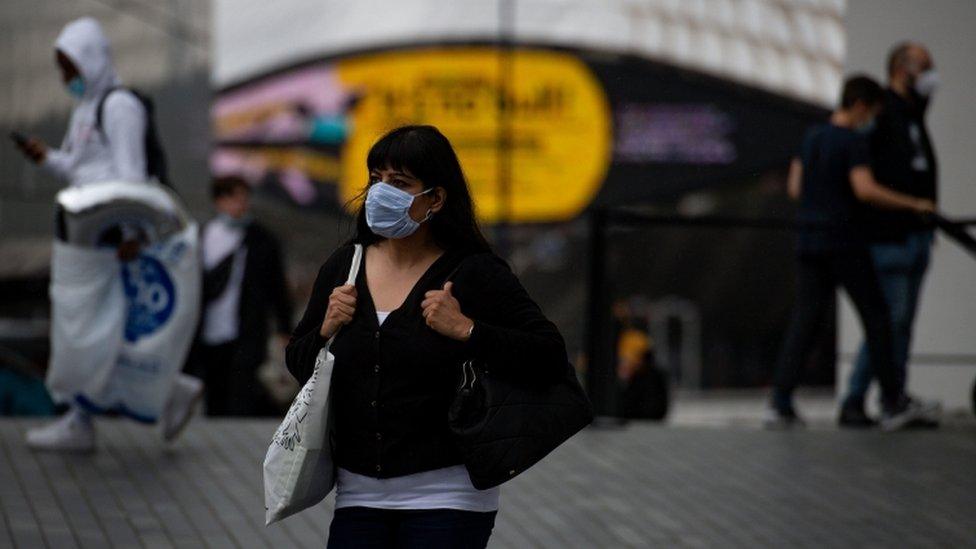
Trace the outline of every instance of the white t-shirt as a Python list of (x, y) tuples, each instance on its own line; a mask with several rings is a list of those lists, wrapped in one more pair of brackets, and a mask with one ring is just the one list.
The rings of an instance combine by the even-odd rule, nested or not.
[[(501, 489), (497, 487), (486, 490), (478, 490), (472, 485), (466, 469), (462, 464), (439, 469), (387, 479), (377, 479), (338, 468), (336, 508), (351, 507), (366, 507), (386, 509), (450, 509), (480, 512), (497, 511)], [(376, 312), (380, 325), (384, 322), (390, 312)]]
[(201, 337), (207, 345), (216, 345), (237, 339), (239, 328), (239, 307), (247, 250), (241, 246), (246, 232), (243, 227), (233, 225), (218, 216), (204, 227), (202, 241), (204, 268), (209, 270), (217, 266), (230, 254), (234, 254), (230, 275), (227, 286), (222, 294), (207, 304), (204, 314)]

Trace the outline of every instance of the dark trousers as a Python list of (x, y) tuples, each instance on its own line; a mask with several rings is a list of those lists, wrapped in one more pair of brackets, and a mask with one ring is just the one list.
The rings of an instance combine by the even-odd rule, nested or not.
[(892, 351), (892, 338), (888, 309), (880, 288), (873, 263), (866, 248), (840, 252), (801, 255), (798, 264), (798, 281), (796, 302), (785, 342), (781, 352), (774, 380), (775, 389), (774, 404), (780, 408), (791, 405), (792, 393), (799, 383), (804, 361), (814, 344), (820, 323), (837, 287), (843, 287), (851, 299), (860, 317), (871, 359), (870, 370), (872, 376), (877, 378), (882, 388), (882, 397), (887, 406), (896, 403), (902, 392), (896, 375)]
[(193, 347), (188, 372), (200, 377), (204, 380), (206, 412), (208, 416), (260, 416), (273, 415), (277, 412), (271, 402), (266, 389), (261, 384), (257, 377), (257, 371), (259, 364), (240, 356), (238, 343), (234, 341), (216, 345), (209, 345), (199, 342)]
[(482, 549), (486, 547), (494, 525), (496, 512), (476, 512), (445, 509), (425, 510), (392, 510), (361, 507), (349, 507), (336, 509), (330, 528), (328, 549), (363, 548), (430, 549)]

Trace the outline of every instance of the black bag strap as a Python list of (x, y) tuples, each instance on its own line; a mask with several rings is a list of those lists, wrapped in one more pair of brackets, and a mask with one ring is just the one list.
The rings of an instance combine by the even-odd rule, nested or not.
[(116, 91), (126, 91), (132, 94), (144, 108), (146, 119), (145, 135), (143, 140), (146, 159), (146, 169), (149, 176), (154, 177), (163, 185), (175, 191), (169, 179), (165, 152), (159, 137), (155, 119), (155, 107), (152, 98), (136, 89), (119, 85), (111, 87), (102, 95), (96, 107), (95, 122), (95, 128), (105, 142), (108, 142), (108, 137), (103, 128), (104, 105), (111, 94)]
[(150, 113), (143, 96), (134, 90), (121, 86), (111, 86), (100, 98), (96, 108), (95, 129), (107, 140), (107, 135), (103, 130), (103, 121), (104, 105), (107, 99), (113, 92), (121, 90), (130, 92), (137, 98), (147, 111), (147, 120)]
[(448, 282), (452, 280), (452, 279), (460, 269), (464, 262), (463, 258), (459, 263), (445, 278), (443, 284), (441, 284), (441, 288)]
[(452, 280), (459, 271), (464, 265), (468, 258), (469, 257), (463, 254), (458, 263), (449, 273), (444, 279), (441, 284), (441, 288), (448, 282)]
[(227, 256), (211, 269), (204, 271), (203, 284), (203, 297), (205, 303), (209, 303), (222, 295), (228, 286), (236, 253), (232, 251)]

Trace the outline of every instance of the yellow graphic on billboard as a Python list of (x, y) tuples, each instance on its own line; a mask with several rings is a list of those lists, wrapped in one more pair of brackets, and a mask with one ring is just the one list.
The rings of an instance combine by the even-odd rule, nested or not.
[[(503, 90), (499, 77), (502, 69), (497, 49), (490, 47), (445, 47), (385, 52), (344, 58), (336, 62), (336, 73), (343, 87), (362, 95), (351, 113), (351, 131), (342, 151), (340, 194), (343, 202), (357, 197), (368, 180), (364, 162), (370, 146), (386, 131), (402, 124), (431, 124), (437, 126), (455, 145), (482, 221), (497, 222), (506, 209), (512, 222), (545, 222), (571, 219), (582, 212), (600, 189), (611, 158), (612, 131), (608, 104), (600, 83), (582, 61), (569, 54), (554, 51), (519, 49), (512, 54), (510, 84)], [(504, 108), (510, 130), (511, 177), (507, 208), (500, 190), (499, 134), (500, 111)]]

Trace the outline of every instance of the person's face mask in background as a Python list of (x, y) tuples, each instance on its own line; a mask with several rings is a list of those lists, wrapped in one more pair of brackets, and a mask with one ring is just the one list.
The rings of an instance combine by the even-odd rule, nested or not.
[(881, 110), (880, 105), (869, 106), (862, 101), (858, 101), (850, 110), (850, 128), (854, 131), (860, 134), (865, 135), (872, 133), (875, 128), (876, 119)]
[(872, 116), (872, 117), (855, 128), (855, 131), (863, 135), (867, 135), (871, 134), (874, 130), (876, 126), (876, 118)]
[(938, 74), (935, 69), (928, 69), (918, 74), (914, 79), (913, 88), (918, 95), (924, 98), (930, 98), (938, 88), (941, 82)]
[(238, 187), (231, 192), (215, 198), (215, 208), (218, 212), (218, 216), (226, 223), (231, 226), (238, 227), (246, 226), (250, 221), (249, 211), (250, 207), (250, 191), (245, 188)]
[(907, 75), (907, 84), (909, 89), (922, 104), (923, 109), (940, 84), (939, 77), (930, 54), (925, 48), (915, 45), (908, 52), (908, 58), (905, 68)]
[(86, 88), (84, 80), (80, 76), (76, 76), (68, 81), (66, 85), (68, 90), (69, 94), (78, 99), (83, 98)]
[(80, 72), (74, 62), (65, 54), (59, 50), (55, 50), (55, 61), (60, 73), (62, 81), (66, 87), (69, 94), (73, 97), (79, 99), (83, 97), (86, 91), (86, 84)]
[(382, 181), (377, 181), (370, 186), (365, 203), (366, 221), (371, 230), (378, 235), (388, 238), (398, 239), (410, 236), (419, 228), (420, 224), (428, 220), (432, 216), (429, 209), (424, 219), (418, 222), (411, 218), (409, 211), (415, 198), (434, 190), (430, 188), (414, 196)]
[(218, 213), (217, 218), (222, 222), (229, 227), (237, 229), (245, 229), (250, 224), (253, 219), (251, 215), (246, 213), (239, 217), (235, 217), (224, 213)]

